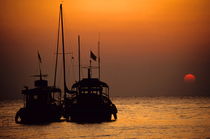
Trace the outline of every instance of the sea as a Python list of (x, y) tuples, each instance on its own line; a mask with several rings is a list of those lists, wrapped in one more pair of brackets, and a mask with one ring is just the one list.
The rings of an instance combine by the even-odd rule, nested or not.
[(16, 124), (14, 120), (15, 115), (19, 108), (23, 106), (23, 100), (10, 100), (0, 101), (0, 139), (210, 139), (210, 98), (206, 97), (112, 97), (112, 100), (116, 105), (118, 109), (118, 118), (116, 121), (99, 123), (78, 123), (63, 121), (40, 125), (28, 125)]

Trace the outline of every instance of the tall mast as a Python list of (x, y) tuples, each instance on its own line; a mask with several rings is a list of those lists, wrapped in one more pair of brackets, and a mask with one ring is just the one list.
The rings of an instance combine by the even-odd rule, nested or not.
[(79, 68), (78, 66), (79, 70), (79, 74), (78, 72), (79, 76), (79, 82), (81, 78), (80, 69), (81, 68), (80, 61), (80, 35), (78, 35), (78, 60)]
[(62, 4), (60, 4), (60, 10), (61, 22), (62, 36), (62, 46), (63, 60), (63, 74), (64, 78), (63, 76), (64, 82), (64, 99), (66, 99), (66, 94), (67, 88), (66, 83), (66, 79), (65, 64), (65, 49), (64, 45), (65, 47), (64, 42), (64, 32), (63, 19)]
[(100, 32), (98, 35), (98, 74), (100, 80), (100, 71), (101, 67), (100, 62)]
[(60, 14), (60, 10), (59, 13), (59, 19), (58, 28), (57, 41), (56, 55), (55, 69), (54, 78), (54, 88), (56, 85), (57, 71), (58, 57), (59, 44), (60, 36), (60, 24), (61, 20), (60, 17), (61, 19)]

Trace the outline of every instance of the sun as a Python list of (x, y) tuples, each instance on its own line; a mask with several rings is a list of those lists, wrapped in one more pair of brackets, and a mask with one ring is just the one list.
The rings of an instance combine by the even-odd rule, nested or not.
[(195, 82), (196, 78), (197, 77), (193, 74), (189, 73), (185, 75), (184, 76), (184, 81), (188, 83), (192, 83)]

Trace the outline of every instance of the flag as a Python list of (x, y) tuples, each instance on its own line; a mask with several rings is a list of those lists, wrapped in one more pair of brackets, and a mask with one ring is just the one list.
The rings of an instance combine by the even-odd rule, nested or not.
[(39, 50), (38, 53), (38, 58), (40, 63), (42, 63), (41, 57), (39, 53)]
[(90, 52), (90, 58), (94, 60), (95, 62), (97, 58), (95, 54), (91, 51)]

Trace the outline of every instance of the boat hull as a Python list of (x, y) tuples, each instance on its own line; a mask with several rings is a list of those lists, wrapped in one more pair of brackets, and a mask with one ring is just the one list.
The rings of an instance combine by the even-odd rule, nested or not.
[(80, 94), (75, 97), (71, 99), (66, 99), (65, 102), (65, 116), (63, 117), (67, 118), (67, 120), (78, 122), (98, 122), (111, 121), (112, 119), (112, 115), (114, 116), (114, 120), (118, 119), (117, 118), (117, 109), (116, 107), (111, 101), (108, 97), (100, 95), (101, 94), (86, 93), (88, 94), (82, 93), (84, 94)]
[(70, 112), (70, 117), (71, 121), (82, 122), (96, 122), (111, 121), (112, 113), (111, 109), (106, 106), (99, 106), (95, 107), (97, 106), (80, 105), (74, 104), (76, 105), (72, 105)]
[(59, 121), (62, 115), (62, 109), (60, 107), (56, 106), (47, 106), (49, 107), (45, 107), (34, 109), (36, 108), (31, 109), (27, 108), (20, 108), (20, 109), (16, 114), (15, 119), (16, 123), (23, 124), (33, 124), (46, 123), (50, 122)]

